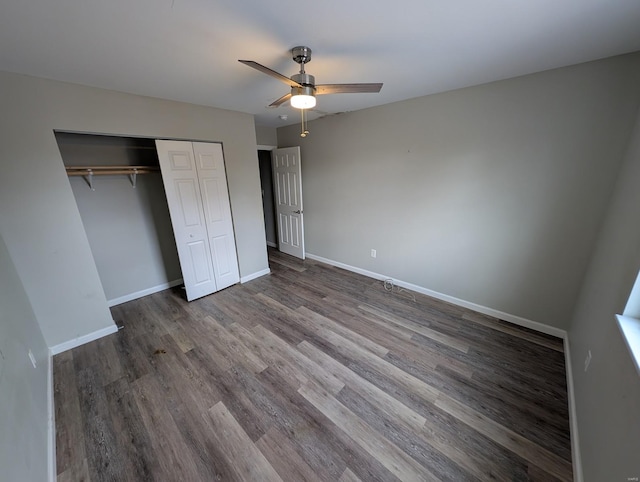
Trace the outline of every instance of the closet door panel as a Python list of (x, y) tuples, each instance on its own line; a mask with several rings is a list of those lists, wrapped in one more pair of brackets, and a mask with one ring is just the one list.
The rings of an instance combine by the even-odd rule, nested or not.
[(219, 228), (220, 224), (225, 222), (222, 210), (221, 202), (217, 201), (221, 197), (220, 190), (219, 181), (215, 179), (206, 179), (202, 181), (203, 192), (204, 190), (203, 201), (205, 202), (204, 206), (206, 210), (206, 214), (207, 220), (213, 229)]
[(201, 191), (195, 159), (191, 142), (167, 141), (157, 140), (156, 145), (172, 223), (188, 301), (218, 291), (213, 266), (213, 260), (203, 205)]
[(211, 281), (210, 270), (208, 269), (207, 248), (204, 242), (200, 241), (199, 242), (189, 243), (187, 245), (190, 253), (189, 260), (191, 262), (195, 281), (197, 285)]
[(234, 269), (234, 265), (230, 262), (233, 260), (235, 246), (230, 244), (230, 240), (228, 236), (219, 236), (221, 237), (214, 238), (212, 242), (214, 246), (214, 250), (216, 258), (218, 270), (223, 277), (233, 273)]
[(181, 220), (185, 227), (192, 228), (192, 227), (197, 228), (202, 226), (202, 218), (198, 208), (198, 203), (197, 184), (194, 180), (186, 179), (181, 179), (174, 182), (176, 193), (176, 198), (179, 204)]
[(213, 263), (213, 270), (217, 288), (222, 289), (239, 282), (239, 273), (232, 217), (222, 148), (221, 144), (193, 142), (193, 149), (195, 155), (206, 224)]

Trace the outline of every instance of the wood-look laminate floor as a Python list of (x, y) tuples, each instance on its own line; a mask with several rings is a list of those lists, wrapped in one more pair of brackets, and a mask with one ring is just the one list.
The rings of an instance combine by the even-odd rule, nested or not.
[(114, 320), (125, 327), (120, 332), (54, 357), (58, 481), (185, 481), (240, 480), (331, 481), (424, 480), (481, 481), (572, 480), (566, 381), (562, 341), (418, 294), (386, 292), (381, 282), (313, 261), (300, 261), (270, 250), (272, 274), (187, 304), (178, 288), (113, 307)]

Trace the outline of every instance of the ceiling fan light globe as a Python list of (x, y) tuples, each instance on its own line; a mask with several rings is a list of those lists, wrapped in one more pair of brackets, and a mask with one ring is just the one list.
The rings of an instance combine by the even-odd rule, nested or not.
[(313, 95), (300, 94), (296, 95), (293, 95), (290, 100), (291, 106), (298, 109), (308, 109), (312, 108), (316, 106), (316, 99)]

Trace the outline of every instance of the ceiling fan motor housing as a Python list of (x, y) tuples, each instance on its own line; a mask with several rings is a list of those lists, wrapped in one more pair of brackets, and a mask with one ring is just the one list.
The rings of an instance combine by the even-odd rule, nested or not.
[(291, 95), (302, 95), (315, 96), (315, 76), (305, 73), (300, 73), (292, 76), (291, 75), (291, 79), (301, 85), (301, 87), (296, 86), (291, 88)]
[(291, 80), (292, 80), (303, 86), (307, 86), (311, 87), (315, 89), (315, 76), (305, 73), (299, 73), (291, 76)]
[(291, 49), (293, 60), (299, 64), (303, 65), (311, 60), (312, 50), (305, 46), (298, 46)]

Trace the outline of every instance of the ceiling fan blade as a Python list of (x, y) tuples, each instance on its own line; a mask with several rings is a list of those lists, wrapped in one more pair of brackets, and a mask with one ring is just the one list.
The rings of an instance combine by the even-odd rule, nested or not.
[(353, 83), (349, 84), (326, 84), (316, 85), (316, 95), (334, 94), (341, 93), (376, 93), (380, 91), (383, 85), (382, 83)]
[(292, 87), (300, 87), (301, 85), (297, 82), (296, 82), (285, 76), (254, 61), (244, 60), (240, 60), (238, 61), (244, 64), (268, 75), (281, 81)]
[(269, 107), (278, 107), (291, 98), (291, 93), (287, 93), (281, 97), (270, 104)]

